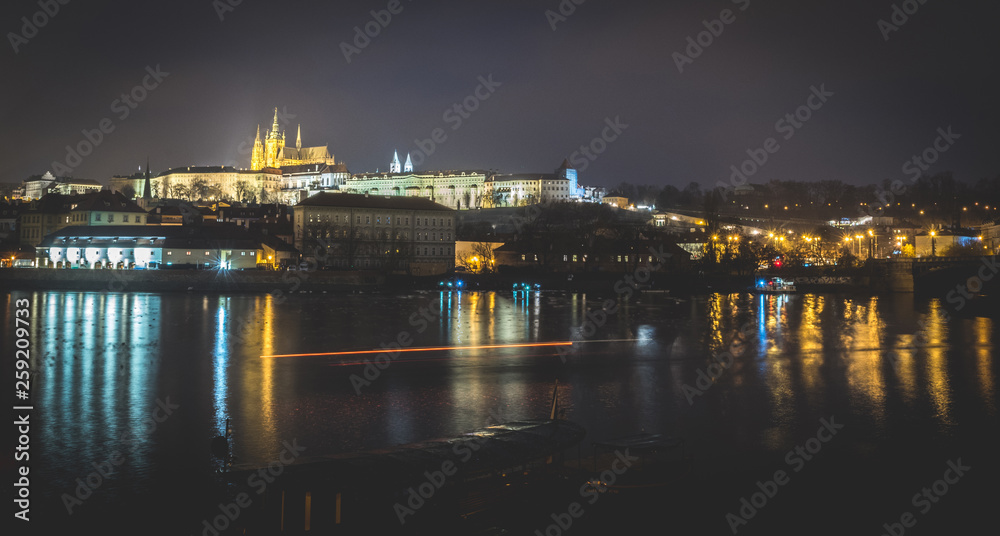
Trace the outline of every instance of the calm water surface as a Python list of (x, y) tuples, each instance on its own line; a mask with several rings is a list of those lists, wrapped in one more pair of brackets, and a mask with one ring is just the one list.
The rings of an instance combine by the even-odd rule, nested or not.
[[(814, 436), (824, 417), (845, 424), (813, 471), (835, 473), (862, 464), (871, 482), (894, 481), (887, 492), (884, 523), (910, 508), (909, 496), (939, 478), (949, 457), (997, 453), (997, 319), (958, 316), (941, 300), (916, 300), (911, 296), (860, 297), (837, 295), (708, 295), (676, 304), (660, 295), (631, 300), (603, 322), (597, 311), (606, 297), (580, 294), (422, 293), (407, 295), (297, 295), (285, 300), (255, 295), (138, 294), (62, 292), (8, 293), (4, 340), (12, 340), (12, 301), (31, 299), (33, 357), (38, 373), (33, 384), (32, 475), (38, 517), (99, 523), (108, 508), (125, 505), (150, 517), (156, 512), (202, 511), (196, 488), (215, 465), (207, 446), (230, 419), (234, 452), (240, 462), (265, 465), (279, 456), (283, 441), (297, 440), (308, 456), (350, 452), (455, 435), (502, 419), (544, 418), (556, 379), (564, 416), (588, 428), (583, 453), (590, 442), (646, 431), (681, 436), (704, 475), (725, 474), (724, 484), (706, 492), (715, 505), (705, 533), (730, 533), (723, 517), (775, 469), (786, 469), (785, 453)], [(572, 352), (559, 354), (551, 346), (399, 353), (389, 367), (360, 384), (369, 354), (264, 358), (260, 356), (374, 350), (401, 339), (410, 347), (475, 347), (485, 345), (575, 341)], [(117, 450), (123, 462), (69, 517), (62, 497)], [(699, 375), (726, 349), (733, 353), (733, 365), (712, 381)], [(979, 459), (980, 474), (967, 476), (966, 490), (996, 478), (995, 462)], [(195, 533), (199, 524), (175, 519), (178, 530)], [(157, 401), (177, 405), (165, 419)], [(971, 491), (953, 502), (979, 500)]]

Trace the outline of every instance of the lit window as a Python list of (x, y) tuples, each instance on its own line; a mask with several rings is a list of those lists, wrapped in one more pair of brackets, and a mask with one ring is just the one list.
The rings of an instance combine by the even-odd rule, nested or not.
[(187, 251), (186, 254), (187, 256), (191, 256), (192, 255), (191, 251)]
[(568, 255), (564, 255), (563, 257), (563, 261), (565, 262), (568, 261)]

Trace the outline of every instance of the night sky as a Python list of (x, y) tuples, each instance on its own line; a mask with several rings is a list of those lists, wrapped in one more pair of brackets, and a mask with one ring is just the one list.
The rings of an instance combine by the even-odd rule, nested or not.
[[(191, 165), (249, 165), (249, 144), (258, 124), (268, 129), (275, 106), (287, 113), (287, 143), (294, 146), (296, 125), (302, 124), (303, 146), (325, 145), (355, 173), (387, 169), (394, 148), (403, 154), (440, 127), (448, 137), (416, 169), (498, 169), (504, 172), (549, 172), (604, 131), (607, 118), (629, 125), (594, 161), (576, 154), (581, 184), (612, 186), (622, 181), (683, 187), (693, 180), (712, 187), (772, 136), (781, 146), (750, 180), (840, 180), (859, 185), (904, 178), (901, 165), (933, 143), (942, 127), (961, 136), (928, 172), (949, 171), (968, 182), (1000, 173), (997, 92), (1000, 7), (996, 1), (895, 0), (897, 5), (920, 8), (885, 39), (877, 21), (891, 22), (892, 0), (763, 1), (741, 0), (634, 2), (588, 0), (573, 6), (576, 10), (560, 21), (545, 11), (559, 12), (560, 0), (407, 1), (377, 37), (347, 61), (342, 49), (389, 1), (228, 0), (239, 5), (218, 15), (220, 1), (70, 1), (15, 52), (10, 36), (39, 10), (38, 0), (8, 0), (0, 7), (3, 140), (0, 144), (0, 181), (17, 182), (67, 161), (66, 145), (77, 145), (107, 117), (113, 129), (71, 174), (107, 183), (112, 175), (134, 173), (148, 156), (154, 170)], [(675, 57), (726, 8), (733, 13), (721, 34), (680, 72)], [(789, 139), (776, 131), (776, 122), (806, 103), (813, 85), (833, 93)], [(143, 82), (148, 66), (169, 74), (125, 118), (120, 96)], [(466, 118), (445, 112), (475, 93), (481, 76), (501, 84)]]

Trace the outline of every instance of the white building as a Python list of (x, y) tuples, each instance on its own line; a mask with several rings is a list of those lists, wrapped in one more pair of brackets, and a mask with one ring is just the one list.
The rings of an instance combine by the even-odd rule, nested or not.
[[(342, 189), (349, 193), (366, 194), (374, 196), (403, 196), (424, 198), (453, 209), (467, 209), (483, 207), (484, 184), (486, 180), (487, 172), (479, 170), (447, 171), (383, 173), (357, 174), (348, 179)], [(397, 159), (390, 169), (396, 169)]]
[(180, 268), (255, 269), (261, 255), (261, 247), (241, 227), (220, 225), (200, 227), (130, 226), (103, 227), (99, 226), (73, 226), (64, 228), (46, 237), (36, 249), (37, 267), (42, 268), (107, 269), (149, 269)]
[(49, 193), (56, 193), (66, 195), (91, 193), (103, 190), (103, 185), (94, 180), (65, 177), (55, 177), (49, 171), (43, 175), (30, 177), (23, 182), (24, 191), (23, 200), (41, 199), (45, 195)]

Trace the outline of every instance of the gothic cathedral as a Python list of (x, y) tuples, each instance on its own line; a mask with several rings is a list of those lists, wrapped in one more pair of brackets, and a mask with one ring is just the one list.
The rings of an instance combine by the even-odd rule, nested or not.
[(332, 165), (336, 163), (334, 157), (329, 151), (328, 146), (312, 147), (303, 148), (301, 140), (301, 125), (299, 125), (297, 138), (295, 147), (285, 147), (285, 131), (279, 132), (278, 117), (278, 111), (276, 107), (272, 129), (266, 132), (265, 140), (261, 142), (259, 125), (252, 152), (251, 165), (251, 170), (261, 170), (265, 168), (278, 168), (293, 166), (313, 164)]

